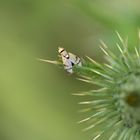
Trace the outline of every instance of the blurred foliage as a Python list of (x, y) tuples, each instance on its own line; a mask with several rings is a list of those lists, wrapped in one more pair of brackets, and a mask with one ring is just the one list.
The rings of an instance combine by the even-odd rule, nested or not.
[(81, 108), (76, 103), (80, 100), (70, 94), (73, 92), (80, 91), (92, 89), (92, 87), (76, 80), (74, 76), (69, 76), (56, 67), (36, 61), (36, 58), (57, 59), (57, 48), (59, 45), (66, 48), (69, 51), (74, 52), (80, 56), (88, 55), (99, 61), (103, 60), (102, 54), (99, 48), (99, 39), (105, 40), (111, 46), (117, 39), (114, 31), (118, 30), (122, 36), (129, 36), (129, 43), (131, 47), (138, 45), (137, 40), (137, 32), (140, 22), (140, 2), (137, 0), (133, 1), (129, 0), (108, 1), (98, 0), (36, 0), (0, 0), (0, 62), (1, 66), (0, 73), (0, 91), (1, 95), (0, 110), (1, 115), (0, 118), (1, 123), (0, 136), (1, 140), (45, 140), (43, 139), (52, 140), (72, 140), (88, 140), (90, 134), (81, 132), (81, 127), (75, 123), (81, 118), (76, 112)]

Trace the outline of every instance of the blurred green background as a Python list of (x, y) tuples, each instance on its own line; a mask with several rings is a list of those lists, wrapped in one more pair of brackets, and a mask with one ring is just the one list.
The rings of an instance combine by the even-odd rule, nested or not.
[(132, 46), (138, 45), (138, 40), (137, 33), (140, 23), (140, 0), (115, 0), (64, 0), (0, 0), (0, 80), (0, 140), (88, 140), (92, 138), (92, 131), (84, 133), (80, 130), (86, 126), (75, 123), (84, 117), (84, 114), (77, 113), (82, 107), (77, 104), (77, 103), (86, 99), (76, 97), (71, 95), (73, 92), (89, 90), (93, 88), (91, 85), (76, 80), (75, 76), (70, 76), (63, 70), (53, 65), (37, 61), (36, 58), (40, 58), (53, 60), (57, 60), (57, 49), (59, 45), (74, 53), (82, 57), (87, 55), (98, 61), (104, 60), (101, 50), (99, 48), (99, 39), (103, 40), (112, 47), (118, 39), (116, 38), (115, 30), (119, 31), (120, 34), (125, 37), (129, 36), (129, 45)]

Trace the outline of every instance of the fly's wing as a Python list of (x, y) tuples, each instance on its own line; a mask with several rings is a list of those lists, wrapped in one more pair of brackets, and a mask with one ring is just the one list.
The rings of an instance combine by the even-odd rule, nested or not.
[(62, 56), (62, 60), (64, 67), (65, 71), (66, 70), (68, 71), (66, 72), (73, 73), (72, 66), (72, 64), (70, 60)]
[(69, 58), (72, 63), (79, 66), (82, 66), (81, 59), (77, 56), (71, 53), (69, 53)]

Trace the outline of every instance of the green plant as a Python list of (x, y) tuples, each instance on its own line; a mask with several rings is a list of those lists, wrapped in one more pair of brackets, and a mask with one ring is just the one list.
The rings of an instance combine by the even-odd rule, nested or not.
[[(106, 135), (108, 136), (108, 140), (140, 140), (140, 85), (139, 87), (140, 79), (140, 47), (135, 47), (130, 50), (127, 44), (127, 39), (125, 40), (117, 33), (121, 43), (120, 46), (117, 42), (117, 47), (118, 51), (113, 52), (101, 40), (101, 48), (105, 54), (107, 63), (101, 64), (88, 57), (81, 62), (83, 62), (82, 66), (78, 66), (74, 65), (73, 71), (79, 75), (79, 79), (86, 82), (96, 85), (98, 89), (80, 93), (74, 94), (80, 96), (90, 96), (91, 100), (89, 101), (80, 102), (80, 104), (85, 105), (87, 109), (84, 110), (84, 113), (90, 112), (90, 115), (84, 119), (79, 122), (84, 123), (90, 124), (85, 130), (93, 129), (94, 136), (92, 140), (101, 139)], [(44, 61), (62, 65), (59, 61), (54, 61), (42, 60)]]

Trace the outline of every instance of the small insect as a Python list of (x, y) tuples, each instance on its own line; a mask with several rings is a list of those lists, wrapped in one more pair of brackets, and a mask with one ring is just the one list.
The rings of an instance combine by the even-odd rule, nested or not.
[(67, 72), (72, 73), (73, 73), (73, 69), (72, 69), (74, 65), (82, 66), (81, 59), (77, 56), (71, 53), (69, 53), (63, 48), (59, 47), (58, 50), (59, 53), (61, 57), (64, 67), (65, 70), (66, 68)]

